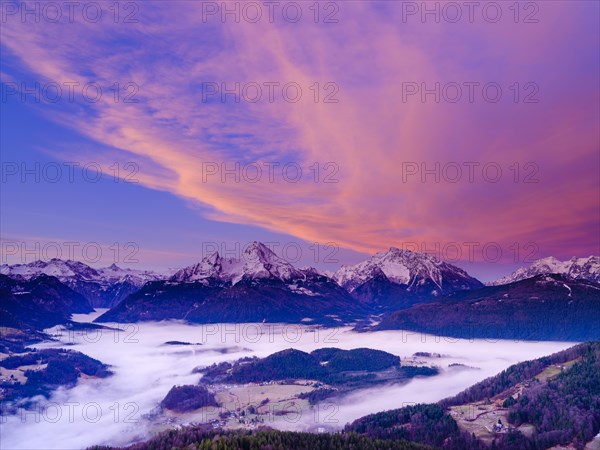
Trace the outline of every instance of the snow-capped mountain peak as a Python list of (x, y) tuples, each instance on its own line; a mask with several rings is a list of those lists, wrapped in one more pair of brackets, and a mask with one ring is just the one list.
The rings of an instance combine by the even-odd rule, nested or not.
[(521, 267), (509, 275), (492, 282), (488, 285), (502, 285), (518, 281), (542, 274), (560, 274), (572, 279), (577, 280), (582, 279), (595, 282), (600, 284), (600, 258), (597, 256), (590, 256), (586, 258), (581, 258), (573, 257), (567, 261), (562, 261), (552, 256), (534, 261), (529, 267)]
[(296, 277), (302, 276), (301, 272), (291, 264), (276, 255), (273, 251), (263, 244), (255, 241), (250, 244), (244, 251), (244, 265), (243, 270), (245, 275), (254, 278), (269, 278), (273, 277), (282, 280), (287, 280)]
[(176, 282), (190, 282), (214, 280), (235, 284), (243, 278), (257, 279), (264, 278), (275, 278), (283, 281), (302, 276), (302, 272), (296, 269), (289, 263), (278, 256), (264, 244), (255, 241), (248, 245), (240, 259), (225, 259), (215, 252), (205, 257), (198, 263), (180, 270), (173, 275), (170, 280)]
[(200, 262), (178, 270), (170, 279), (170, 281), (177, 282), (193, 282), (211, 279), (211, 278), (223, 280), (227, 278), (227, 273), (234, 271), (234, 267), (236, 264), (235, 260), (231, 259), (225, 259), (220, 256), (217, 251), (203, 258)]
[(436, 295), (448, 291), (482, 286), (480, 282), (469, 276), (464, 270), (441, 261), (431, 255), (391, 247), (388, 251), (377, 253), (367, 260), (352, 266), (344, 266), (334, 273), (333, 277), (338, 284), (351, 292), (369, 280), (380, 277), (382, 273), (392, 283), (406, 286), (407, 291), (424, 291)]

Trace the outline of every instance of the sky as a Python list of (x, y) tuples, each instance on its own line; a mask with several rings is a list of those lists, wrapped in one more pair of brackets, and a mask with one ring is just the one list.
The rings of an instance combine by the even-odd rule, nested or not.
[(29, 262), (54, 256), (81, 260), (90, 264), (162, 269), (192, 264), (214, 249), (236, 257), (251, 240), (264, 241), (292, 263), (332, 270), (394, 247), (427, 252), (464, 268), (484, 281), (500, 277), (536, 259), (552, 255), (562, 259), (600, 254), (600, 58), (599, 3), (591, 1), (513, 2), (397, 2), (202, 2), (182, 1), (47, 3), (49, 2), (1, 2), (0, 106), (2, 263)]

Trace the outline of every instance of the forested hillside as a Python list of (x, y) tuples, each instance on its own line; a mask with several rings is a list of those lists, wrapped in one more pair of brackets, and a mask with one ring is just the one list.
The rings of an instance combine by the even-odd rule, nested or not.
[[(600, 432), (600, 341), (579, 344), (561, 352), (542, 358), (513, 365), (504, 371), (473, 386), (456, 396), (442, 401), (435, 405), (418, 405), (374, 414), (361, 418), (346, 427), (346, 431), (363, 433), (371, 437), (385, 439), (403, 438), (433, 445), (445, 449), (481, 449), (481, 443), (473, 440), (472, 436), (460, 431), (455, 420), (448, 413), (448, 407), (479, 401), (486, 401), (519, 384), (524, 387), (516, 399), (509, 395), (502, 405), (508, 409), (509, 431), (495, 435), (492, 449), (522, 449), (541, 450), (557, 445), (571, 445), (580, 450)], [(534, 431), (528, 438), (515, 428), (523, 424), (533, 425)], [(541, 374), (548, 374), (558, 366), (562, 369), (556, 376), (545, 375), (542, 379)], [(572, 362), (568, 368), (562, 364)]]
[[(165, 450), (184, 449), (209, 450), (234, 450), (245, 449), (268, 450), (319, 450), (342, 449), (365, 450), (432, 450), (432, 447), (422, 445), (401, 440), (382, 440), (374, 439), (355, 433), (331, 434), (302, 433), (298, 432), (284, 432), (271, 430), (222, 432), (201, 426), (197, 427), (187, 427), (180, 430), (174, 430), (163, 433), (147, 442), (127, 447), (127, 450)], [(111, 447), (93, 447), (87, 450), (115, 450)]]

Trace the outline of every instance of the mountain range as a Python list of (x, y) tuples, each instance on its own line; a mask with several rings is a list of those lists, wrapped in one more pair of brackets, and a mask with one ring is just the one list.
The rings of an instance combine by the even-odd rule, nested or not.
[(206, 257), (199, 263), (182, 269), (166, 280), (149, 284), (97, 319), (98, 321), (123, 322), (168, 318), (183, 319), (196, 323), (221, 322), (279, 321), (330, 324), (353, 322), (368, 315), (391, 311), (423, 301), (431, 297), (461, 289), (480, 288), (484, 285), (459, 268), (437, 260), (431, 256), (392, 248), (388, 252), (376, 254), (369, 260), (355, 266), (344, 266), (330, 278), (313, 268), (298, 269), (278, 256), (262, 243), (254, 242), (247, 247), (241, 259), (225, 259), (216, 252)]
[[(509, 317), (518, 322), (519, 310), (525, 322), (529, 314), (539, 314), (552, 303), (554, 311), (574, 315), (565, 307), (582, 301), (581, 312), (599, 303), (599, 257), (577, 258), (562, 262), (552, 257), (542, 259), (486, 286), (460, 268), (427, 255), (393, 247), (355, 265), (344, 266), (329, 276), (313, 268), (297, 268), (277, 255), (261, 242), (254, 242), (247, 246), (241, 258), (225, 258), (214, 252), (195, 264), (167, 274), (141, 270), (123, 269), (115, 265), (98, 270), (78, 261), (55, 259), (22, 264), (0, 266), (2, 285), (0, 309), (11, 313), (17, 321), (27, 310), (27, 298), (33, 305), (41, 300), (31, 297), (29, 284), (41, 278), (45, 287), (52, 278), (69, 290), (62, 312), (85, 312), (89, 308), (111, 308), (98, 318), (97, 322), (133, 322), (147, 320), (179, 319), (197, 323), (234, 322), (287, 322), (331, 325), (363, 322), (370, 318), (384, 318), (380, 327), (396, 328), (400, 326), (419, 331), (428, 330), (424, 320), (444, 316), (475, 321), (481, 319), (475, 311), (484, 311), (483, 304), (494, 314), (493, 321), (499, 323)], [(551, 281), (537, 277), (551, 274)], [(451, 335), (463, 335), (456, 331), (448, 330)], [(444, 321), (440, 319), (437, 324), (444, 329)], [(595, 320), (596, 316), (590, 313), (586, 318)], [(74, 301), (74, 293), (82, 297)], [(559, 333), (570, 338), (571, 334)]]
[(45, 275), (54, 277), (67, 286), (87, 298), (93, 308), (104, 308), (111, 307), (117, 304), (128, 295), (137, 290), (147, 282), (161, 279), (163, 275), (148, 270), (123, 269), (114, 264), (108, 267), (97, 269), (91, 267), (81, 262), (54, 258), (48, 261), (39, 260), (28, 264), (18, 264), (12, 265), (4, 264), (0, 266), (0, 274), (21, 280), (31, 280), (41, 275)]
[(204, 258), (201, 263), (182, 269), (166, 280), (147, 283), (143, 288), (129, 296), (116, 306), (98, 318), (97, 322), (135, 322), (141, 320), (180, 319), (196, 323), (233, 322), (301, 322), (327, 324), (331, 325), (355, 321), (368, 313), (367, 309), (356, 301), (341, 287), (330, 278), (313, 269), (296, 269), (276, 255), (264, 245), (257, 243), (246, 250), (245, 261), (224, 260), (217, 253)]

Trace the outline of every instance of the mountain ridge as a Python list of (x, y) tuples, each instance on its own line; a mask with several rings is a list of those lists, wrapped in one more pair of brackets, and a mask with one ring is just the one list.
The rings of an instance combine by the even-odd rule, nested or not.
[(97, 269), (78, 261), (53, 258), (47, 261), (38, 260), (25, 264), (16, 264), (12, 265), (4, 264), (0, 266), (0, 274), (8, 276), (14, 279), (31, 280), (43, 275), (54, 277), (67, 286), (88, 299), (93, 308), (104, 307), (112, 307), (128, 295), (143, 286), (146, 282), (160, 279), (161, 275), (152, 271), (120, 268), (114, 262), (111, 266)]
[(589, 280), (574, 280), (559, 274), (541, 274), (534, 277), (499, 286), (489, 286), (475, 290), (454, 292), (433, 302), (413, 306), (407, 309), (397, 311), (385, 317), (380, 324), (375, 326), (374, 330), (396, 329), (468, 339), (481, 338), (531, 340), (557, 340), (572, 341), (595, 340), (600, 338), (600, 285)]
[(330, 277), (313, 268), (299, 269), (278, 256), (264, 244), (255, 241), (248, 246), (240, 259), (224, 258), (215, 252), (205, 257), (198, 263), (181, 269), (165, 281), (147, 284), (139, 291), (126, 298), (123, 302), (96, 320), (100, 321), (122, 321), (127, 322), (139, 320), (183, 319), (197, 323), (270, 321), (330, 324), (354, 322), (375, 314), (380, 314), (427, 300), (430, 296), (462, 289), (483, 287), (482, 283), (471, 277), (462, 269), (440, 261), (431, 256), (393, 248), (385, 253), (378, 253), (363, 264), (340, 269), (355, 281), (350, 289), (345, 277)]
[[(140, 320), (178, 319), (198, 323), (241, 322), (289, 322), (328, 325), (356, 323), (384, 317), (387, 324), (390, 319), (384, 315), (406, 310), (411, 314), (415, 306), (439, 302), (465, 301), (490, 294), (489, 288), (460, 268), (429, 255), (391, 247), (388, 251), (378, 253), (355, 265), (343, 266), (330, 276), (314, 268), (297, 268), (277, 255), (264, 244), (254, 241), (246, 247), (241, 258), (226, 258), (215, 252), (204, 257), (201, 261), (168, 274), (132, 269), (122, 269), (116, 265), (96, 269), (77, 261), (55, 259), (24, 264), (0, 265), (0, 273), (19, 281), (31, 281), (42, 275), (53, 278), (87, 299), (93, 308), (110, 307), (109, 311), (98, 318), (98, 322), (134, 322)], [(589, 273), (595, 274), (597, 257), (571, 259), (570, 265), (549, 257), (533, 265), (533, 270), (566, 272), (552, 295), (557, 298), (562, 295), (563, 302), (569, 302), (571, 293), (565, 290), (573, 280), (583, 282)], [(547, 292), (547, 286), (526, 287), (523, 295), (535, 296), (532, 291)], [(528, 303), (523, 308), (532, 308)]]

